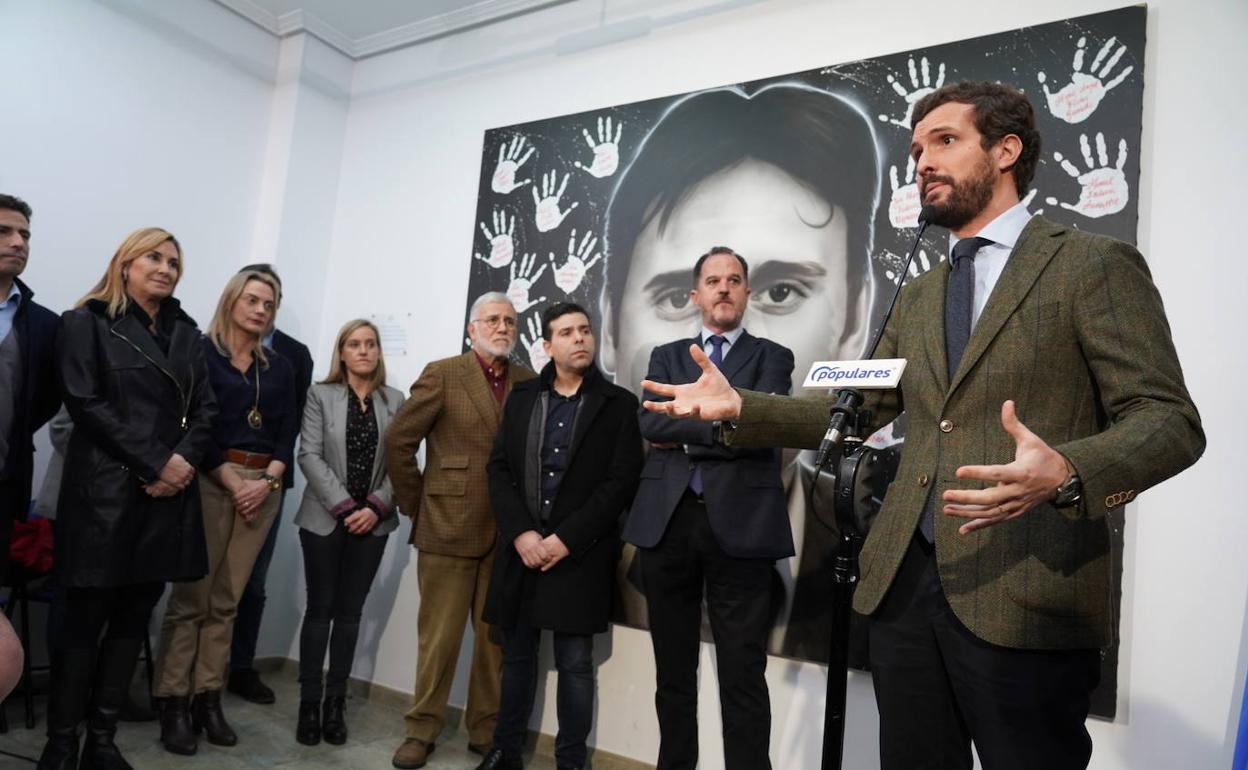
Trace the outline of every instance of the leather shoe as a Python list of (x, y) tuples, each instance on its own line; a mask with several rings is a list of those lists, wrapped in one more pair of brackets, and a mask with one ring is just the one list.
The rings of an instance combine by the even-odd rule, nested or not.
[(328, 743), (335, 745), (341, 745), (346, 742), (348, 735), (344, 712), (345, 708), (345, 696), (327, 696), (324, 701), (322, 729), (324, 738)]
[(249, 668), (230, 671), (226, 689), (232, 693), (238, 695), (249, 702), (266, 705), (275, 703), (275, 692), (262, 682), (256, 670)]
[(319, 744), (321, 740), (320, 706), (316, 700), (300, 700), (296, 733), (296, 739), (299, 743), (310, 746)]
[(396, 751), (392, 760), (393, 767), (403, 770), (415, 770), (422, 767), (427, 763), (428, 757), (435, 750), (435, 744), (425, 742), (419, 739), (408, 737)]
[(475, 770), (523, 770), (524, 766), (521, 757), (509, 757), (503, 753), (502, 749), (492, 748)]
[(233, 746), (237, 744), (238, 740), (237, 736), (226, 720), (221, 707), (220, 690), (208, 690), (195, 695), (192, 704), (191, 712), (193, 725), (196, 731), (203, 730), (209, 743), (220, 746)]
[(165, 749), (172, 753), (187, 756), (196, 754), (197, 748), (197, 740), (190, 716), (188, 700), (187, 696), (170, 696), (162, 699), (160, 715), (160, 740)]

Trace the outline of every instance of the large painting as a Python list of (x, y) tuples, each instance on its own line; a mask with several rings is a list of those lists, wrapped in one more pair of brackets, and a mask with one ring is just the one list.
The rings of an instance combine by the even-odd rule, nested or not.
[[(1028, 206), (1053, 220), (1136, 242), (1146, 10), (1135, 7), (823, 68), (492, 129), (484, 139), (472, 269), (466, 305), (487, 290), (509, 294), (521, 317), (516, 359), (539, 370), (545, 364), (538, 318), (544, 306), (569, 299), (589, 308), (598, 337), (599, 367), (617, 382), (637, 392), (654, 346), (696, 334), (700, 318), (688, 299), (693, 261), (713, 245), (729, 246), (750, 260), (751, 300), (743, 323), (753, 334), (774, 339), (795, 353), (794, 393), (813, 360), (859, 358), (881, 320), (915, 233), (919, 206), (914, 164), (908, 158), (910, 109), (918, 99), (945, 83), (968, 79), (1006, 82), (1026, 91), (1036, 109), (1044, 145)], [(785, 479), (798, 556), (777, 564), (775, 583), (777, 613), (769, 648), (773, 654), (817, 661), (828, 659), (831, 556), (838, 542), (829, 513), (805, 498), (813, 464), (807, 453), (787, 452)], [(646, 614), (629, 548), (620, 562), (619, 622), (644, 628)], [(1109, 650), (1092, 712), (1112, 719), (1116, 700), (1117, 648)], [(918, 275), (946, 258), (948, 233), (934, 229), (927, 234), (909, 274)], [(1110, 520), (1120, 555), (1123, 520)], [(885, 440), (902, 440), (905, 427), (893, 426)]]

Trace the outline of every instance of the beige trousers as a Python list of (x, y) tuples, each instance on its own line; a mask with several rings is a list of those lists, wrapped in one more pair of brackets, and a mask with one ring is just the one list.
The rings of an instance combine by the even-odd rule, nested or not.
[[(174, 584), (162, 624), (154, 694), (158, 697), (184, 696), (222, 688), (237, 606), (269, 529), (277, 515), (282, 494), (273, 491), (266, 497), (254, 518), (249, 522), (236, 513), (228, 491), (205, 473), (199, 480), (209, 573), (201, 580)], [(229, 464), (245, 480), (260, 479), (265, 471)]]
[(417, 571), (420, 603), (417, 621), (418, 645), (413, 707), (405, 715), (407, 736), (432, 744), (445, 726), (446, 708), (467, 620), (471, 619), (475, 636), (464, 720), (470, 744), (491, 745), (499, 706), (502, 655), (500, 646), (490, 639), (489, 628), (481, 619), (494, 558), (493, 550), (479, 559), (441, 555), (420, 551), (417, 556)]

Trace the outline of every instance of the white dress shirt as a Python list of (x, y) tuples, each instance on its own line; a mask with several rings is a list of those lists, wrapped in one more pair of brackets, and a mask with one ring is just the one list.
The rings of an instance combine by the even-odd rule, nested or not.
[[(1020, 202), (998, 216), (978, 232), (976, 236), (989, 239), (995, 242), (979, 249), (974, 260), (975, 276), (972, 329), (977, 322), (989, 298), (1020, 235), (1032, 216), (1027, 210), (1025, 203)], [(960, 239), (951, 234), (948, 249), (949, 256), (951, 261), (954, 246)]]

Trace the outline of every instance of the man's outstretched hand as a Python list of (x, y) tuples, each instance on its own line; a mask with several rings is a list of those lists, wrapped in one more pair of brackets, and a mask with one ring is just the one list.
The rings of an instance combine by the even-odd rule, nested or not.
[(1001, 422), (1004, 429), (1016, 441), (1015, 461), (1002, 465), (971, 465), (958, 467), (956, 474), (958, 478), (996, 482), (995, 486), (980, 490), (947, 490), (943, 496), (945, 514), (970, 519), (958, 529), (962, 535), (1018, 517), (1038, 505), (1055, 497), (1057, 489), (1067, 479), (1068, 471), (1065, 458), (1019, 421), (1016, 415), (1014, 401), (1008, 400), (1002, 404)]
[(734, 420), (740, 415), (741, 397), (720, 371), (709, 359), (701, 347), (695, 343), (690, 346), (690, 355), (703, 372), (694, 383), (675, 385), (643, 380), (641, 384), (644, 390), (661, 397), (669, 399), (664, 401), (648, 400), (643, 402), (645, 409), (677, 419), (693, 418), (705, 421)]

